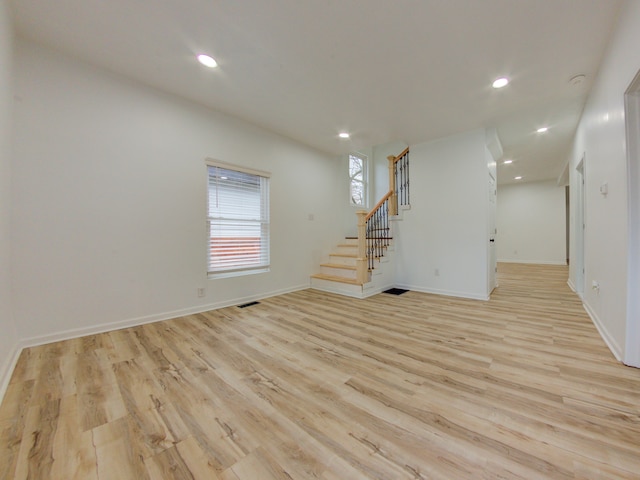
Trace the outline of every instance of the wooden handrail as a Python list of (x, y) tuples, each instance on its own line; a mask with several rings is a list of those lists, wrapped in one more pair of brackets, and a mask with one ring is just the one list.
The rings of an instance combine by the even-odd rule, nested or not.
[(365, 221), (369, 220), (378, 209), (383, 205), (386, 200), (390, 198), (393, 194), (393, 191), (389, 191), (364, 218)]
[(393, 162), (396, 163), (409, 152), (409, 147), (407, 147), (407, 148), (394, 158)]

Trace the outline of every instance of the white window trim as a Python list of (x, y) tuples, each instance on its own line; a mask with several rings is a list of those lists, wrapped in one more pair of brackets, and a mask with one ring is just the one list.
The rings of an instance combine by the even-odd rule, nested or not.
[[(205, 242), (205, 263), (207, 266), (207, 279), (221, 279), (270, 272), (270, 264), (266, 266), (262, 265), (254, 268), (250, 267), (243, 269), (221, 272), (209, 272), (209, 254), (207, 250), (210, 248), (210, 232), (208, 226), (208, 206), (207, 209), (205, 222), (207, 223)], [(243, 173), (264, 177), (270, 179), (272, 173), (266, 171), (221, 161), (207, 157), (205, 160), (205, 168), (210, 167), (217, 167), (232, 170)], [(209, 192), (208, 173), (207, 174), (207, 180), (205, 187), (206, 198), (208, 199)]]
[(252, 168), (246, 167), (235, 164), (230, 163), (217, 160), (208, 157), (205, 161), (206, 166), (218, 167), (228, 169), (234, 170), (239, 172), (270, 178), (272, 173)]
[(369, 204), (369, 185), (368, 172), (369, 156), (365, 154), (360, 152), (355, 151), (351, 152), (347, 155), (347, 168), (349, 173), (350, 156), (354, 156), (359, 158), (363, 160), (363, 186), (364, 192), (363, 205), (359, 205), (352, 202), (351, 191), (351, 178), (349, 174), (348, 202), (350, 206), (355, 208), (362, 209), (367, 209)]

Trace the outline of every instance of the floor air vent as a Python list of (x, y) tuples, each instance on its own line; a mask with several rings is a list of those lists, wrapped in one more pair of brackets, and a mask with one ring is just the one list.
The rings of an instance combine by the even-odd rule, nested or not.
[(409, 290), (397, 288), (393, 288), (389, 289), (382, 292), (385, 293), (395, 295), (400, 295), (407, 292)]
[(238, 308), (244, 308), (259, 304), (261, 302), (256, 301), (252, 301), (244, 304), (238, 305)]

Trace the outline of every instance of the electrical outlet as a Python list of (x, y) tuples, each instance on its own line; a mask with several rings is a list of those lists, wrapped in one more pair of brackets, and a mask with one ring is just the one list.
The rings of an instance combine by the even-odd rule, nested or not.
[(434, 272), (435, 277), (436, 276), (440, 276), (440, 272), (438, 268), (436, 268)]
[(204, 297), (205, 295), (205, 289), (201, 287), (199, 288), (197, 288), (197, 293), (198, 297)]

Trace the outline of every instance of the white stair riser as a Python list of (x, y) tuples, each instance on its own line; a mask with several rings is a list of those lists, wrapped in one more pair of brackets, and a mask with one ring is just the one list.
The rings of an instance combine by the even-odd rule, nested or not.
[(351, 279), (356, 279), (356, 270), (337, 268), (324, 266), (320, 266), (320, 273), (338, 276)]
[(338, 282), (333, 282), (328, 280), (312, 278), (311, 281), (311, 288), (334, 293), (361, 298), (363, 294), (363, 288), (359, 285), (342, 284)]
[(333, 251), (333, 253), (353, 254), (357, 254), (357, 245), (348, 245), (350, 246), (344, 245), (339, 245), (341, 246), (336, 246)]
[(356, 258), (354, 257), (350, 257), (336, 256), (332, 254), (329, 255), (330, 259), (330, 263), (345, 265), (356, 266)]

